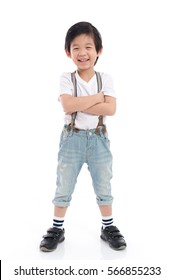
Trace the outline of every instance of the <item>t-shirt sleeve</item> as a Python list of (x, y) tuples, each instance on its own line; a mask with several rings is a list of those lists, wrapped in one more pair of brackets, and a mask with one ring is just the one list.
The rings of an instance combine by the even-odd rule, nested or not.
[(60, 76), (59, 87), (59, 97), (63, 94), (67, 94), (72, 95), (73, 91), (73, 85), (71, 79), (71, 73), (64, 73)]
[(109, 74), (103, 73), (102, 78), (102, 91), (104, 95), (106, 95), (111, 96), (116, 98), (116, 94), (114, 86), (114, 82), (112, 78)]

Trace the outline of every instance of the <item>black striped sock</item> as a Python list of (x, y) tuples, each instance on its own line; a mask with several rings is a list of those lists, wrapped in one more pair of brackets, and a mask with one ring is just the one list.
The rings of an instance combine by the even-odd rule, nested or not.
[(56, 215), (53, 219), (53, 227), (59, 228), (63, 229), (64, 217), (56, 217)]
[(105, 216), (103, 217), (102, 218), (102, 224), (103, 228), (105, 228), (109, 226), (113, 225), (113, 217), (111, 216)]

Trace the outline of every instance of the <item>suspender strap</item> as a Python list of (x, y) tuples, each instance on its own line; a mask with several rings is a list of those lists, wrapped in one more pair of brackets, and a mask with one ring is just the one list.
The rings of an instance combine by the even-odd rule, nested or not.
[[(104, 135), (106, 132), (106, 127), (103, 123), (103, 116), (101, 115), (97, 118), (99, 119), (98, 124), (96, 128), (95, 132), (98, 136), (99, 132), (99, 126), (102, 126), (102, 131)], [(98, 88), (98, 92), (100, 92), (102, 88), (102, 81), (101, 76), (99, 72), (95, 72), (97, 80)]]
[[(70, 131), (71, 127), (72, 128), (76, 131), (74, 132), (78, 132), (78, 130), (79, 129), (75, 128), (75, 120), (77, 113), (78, 112), (75, 112), (71, 114), (71, 123), (68, 125), (67, 130), (68, 131)], [(101, 115), (97, 118), (99, 119), (98, 124), (96, 128), (95, 132), (98, 136), (99, 132), (99, 126), (102, 126), (102, 132), (105, 133), (106, 131), (106, 127), (103, 123), (103, 116)], [(74, 88), (73, 92), (73, 96), (76, 97), (77, 95), (77, 82), (75, 76), (75, 72), (74, 72), (72, 73), (71, 74), (71, 78)], [(99, 72), (95, 72), (97, 81), (98, 91), (99, 92), (101, 91), (102, 87), (102, 81), (101, 76)]]
[[(73, 92), (73, 96), (76, 97), (77, 95), (77, 82), (75, 76), (75, 72), (72, 72), (71, 74), (71, 78), (74, 88)], [(77, 113), (78, 112), (75, 112), (71, 114), (71, 123), (68, 125), (67, 130), (68, 131), (70, 131), (71, 127), (76, 130), (75, 125), (75, 120)]]
[(98, 92), (100, 92), (102, 88), (102, 83), (101, 76), (99, 72), (95, 72), (97, 81), (98, 88)]

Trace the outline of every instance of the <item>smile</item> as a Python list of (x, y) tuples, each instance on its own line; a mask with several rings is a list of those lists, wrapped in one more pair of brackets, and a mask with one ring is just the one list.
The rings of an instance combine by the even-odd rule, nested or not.
[(78, 59), (78, 61), (84, 63), (82, 62), (86, 62), (90, 60), (88, 59)]

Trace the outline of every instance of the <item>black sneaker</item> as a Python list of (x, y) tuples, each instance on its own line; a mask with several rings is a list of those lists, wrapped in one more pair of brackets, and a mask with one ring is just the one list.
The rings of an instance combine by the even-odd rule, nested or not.
[(126, 248), (126, 246), (127, 246), (123, 236), (120, 232), (116, 226), (109, 226), (104, 229), (102, 227), (101, 232), (101, 236), (100, 236), (102, 240), (106, 241), (109, 245), (110, 247), (116, 250), (122, 250)]
[(59, 243), (63, 241), (64, 241), (65, 237), (64, 238), (64, 233), (65, 233), (64, 229), (60, 229), (55, 227), (51, 228), (50, 227), (47, 231), (47, 234), (42, 237), (44, 238), (41, 242), (40, 246), (40, 250), (44, 252), (50, 252), (56, 249), (58, 244)]

